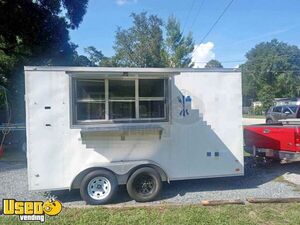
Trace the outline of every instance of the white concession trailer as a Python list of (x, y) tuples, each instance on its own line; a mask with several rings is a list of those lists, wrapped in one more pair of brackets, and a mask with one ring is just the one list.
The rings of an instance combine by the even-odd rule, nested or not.
[(25, 67), (25, 82), (27, 153), (29, 190), (80, 189), (81, 196), (88, 204), (100, 204), (108, 202), (116, 192), (118, 185), (126, 184), (129, 195), (137, 201), (151, 201), (158, 195), (164, 181), (233, 176), (243, 176), (242, 100), (240, 71), (236, 69), (182, 69), (160, 68), (116, 68), (94, 67)]

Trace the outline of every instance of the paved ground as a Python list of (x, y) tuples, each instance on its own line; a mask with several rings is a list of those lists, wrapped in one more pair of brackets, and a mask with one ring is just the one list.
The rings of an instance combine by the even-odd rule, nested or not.
[(288, 173), (286, 173), (283, 175), (283, 179), (295, 185), (300, 187), (300, 174), (294, 173), (286, 172)]
[[(300, 186), (299, 182), (300, 170), (300, 163), (282, 164), (274, 164), (264, 167), (254, 167), (250, 157), (245, 157), (245, 177), (219, 178), (182, 181), (177, 181), (170, 184), (165, 184), (160, 199), (149, 204), (170, 203), (180, 203), (185, 204), (194, 203), (198, 203), (202, 200), (219, 199), (244, 199), (248, 197), (300, 197)], [(4, 198), (14, 198), (18, 200), (41, 200), (45, 199), (43, 192), (31, 192), (27, 191), (27, 177), (26, 164), (22, 159), (15, 162), (0, 159), (0, 201)], [(79, 191), (76, 190), (72, 191), (55, 191), (50, 194), (55, 195), (67, 206), (81, 206), (86, 204), (80, 198)], [(121, 187), (118, 192), (113, 203), (117, 205), (138, 204), (130, 199), (126, 191), (125, 187)], [(292, 178), (286, 181), (285, 178)], [(292, 183), (293, 181), (298, 184)]]
[(263, 118), (243, 118), (242, 121), (243, 125), (248, 125), (257, 124), (261, 124), (265, 123), (265, 119)]

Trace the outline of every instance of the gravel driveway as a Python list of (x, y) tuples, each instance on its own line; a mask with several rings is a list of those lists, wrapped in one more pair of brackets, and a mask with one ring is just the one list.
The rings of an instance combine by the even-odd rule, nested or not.
[[(172, 184), (165, 184), (162, 191), (160, 199), (149, 204), (168, 203), (180, 203), (185, 204), (194, 203), (198, 203), (202, 200), (223, 199), (244, 199), (248, 197), (300, 197), (300, 186), (289, 182), (285, 180), (286, 175), (291, 174), (298, 176), (300, 173), (300, 163), (281, 164), (275, 163), (269, 166), (263, 167), (253, 167), (251, 157), (245, 157), (245, 176), (241, 177), (219, 178), (206, 179), (170, 182)], [(27, 174), (25, 162), (18, 162), (0, 161), (0, 194), (1, 206), (3, 198), (14, 198), (18, 200), (45, 200), (44, 192), (31, 192), (27, 190)], [(50, 193), (55, 195), (63, 202), (65, 206), (75, 206), (86, 205), (81, 199), (78, 190), (72, 191), (55, 191)], [(129, 198), (123, 185), (119, 190), (113, 203), (119, 205), (138, 204)]]

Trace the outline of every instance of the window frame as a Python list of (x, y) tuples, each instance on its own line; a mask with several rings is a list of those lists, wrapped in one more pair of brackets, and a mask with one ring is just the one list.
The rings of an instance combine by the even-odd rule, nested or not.
[[(105, 86), (105, 101), (109, 101), (106, 103), (108, 104), (108, 108), (105, 108), (105, 114), (107, 114), (107, 117), (105, 117), (105, 120), (110, 121), (123, 121), (136, 119), (137, 115), (136, 108), (136, 102), (135, 105), (135, 118), (125, 118), (111, 119), (109, 118), (110, 112), (110, 106), (109, 104), (113, 102), (127, 102), (125, 103), (131, 102), (135, 102), (136, 100), (136, 96), (134, 96), (133, 99), (121, 99), (123, 100), (117, 99), (110, 99), (109, 92), (110, 94), (109, 85), (109, 81), (111, 80), (115, 80), (120, 81), (118, 80), (134, 81), (134, 88), (136, 92), (136, 83), (135, 79), (124, 79), (112, 78), (110, 79), (105, 79), (105, 82), (107, 82), (107, 86)], [(134, 94), (136, 95), (136, 93)]]
[[(171, 81), (170, 77), (153, 76), (149, 77), (113, 77), (103, 76), (99, 77), (91, 76), (71, 76), (70, 84), (70, 109), (71, 127), (85, 126), (107, 124), (113, 124), (136, 123), (163, 122), (169, 122), (170, 118), (169, 118), (171, 90)], [(104, 80), (104, 88), (105, 96), (104, 100), (105, 104), (105, 119), (79, 120), (77, 118), (77, 80), (88, 80), (92, 81), (97, 80)], [(109, 80), (135, 80), (135, 95), (134, 100), (131, 101), (135, 103), (135, 118), (127, 118), (109, 119), (109, 103), (115, 100), (110, 101), (109, 96)], [(139, 79), (158, 79), (164, 81), (164, 97), (139, 97)], [(159, 101), (164, 101), (164, 117), (156, 118), (139, 118), (139, 106), (140, 99), (146, 101), (150, 101), (156, 99)], [(119, 102), (119, 100), (116, 101)]]
[[(170, 87), (170, 83), (166, 84), (167, 83), (167, 79), (161, 79), (164, 80), (164, 97), (140, 97), (139, 94), (139, 79), (137, 82), (136, 86), (138, 94), (138, 99), (136, 104), (138, 104), (138, 109), (139, 111), (140, 102), (143, 101), (164, 101), (164, 117), (150, 118), (140, 118), (140, 112), (138, 115), (140, 120), (162, 120), (166, 118), (167, 116), (167, 101), (170, 99), (167, 99), (169, 95), (168, 92), (168, 87)], [(149, 78), (144, 78), (142, 79), (146, 80)]]

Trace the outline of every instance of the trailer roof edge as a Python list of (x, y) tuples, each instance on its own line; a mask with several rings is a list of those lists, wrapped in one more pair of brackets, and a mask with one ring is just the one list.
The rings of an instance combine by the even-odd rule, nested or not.
[(177, 74), (184, 72), (241, 72), (241, 70), (237, 68), (211, 68), (213, 69), (205, 68), (140, 68), (118, 67), (75, 67), (53, 66), (25, 66), (24, 69), (26, 71), (66, 71), (67, 73), (88, 72), (105, 72), (118, 73), (122, 72), (122, 73), (126, 72), (131, 73), (168, 73), (176, 75)]

